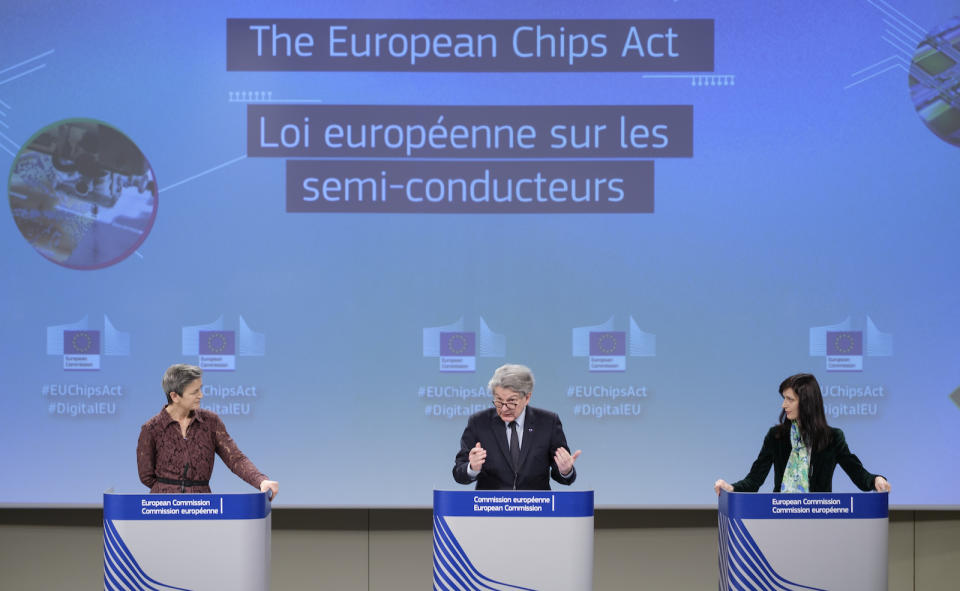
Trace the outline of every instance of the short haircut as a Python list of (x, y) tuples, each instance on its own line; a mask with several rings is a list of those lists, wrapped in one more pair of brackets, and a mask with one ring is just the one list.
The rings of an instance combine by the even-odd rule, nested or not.
[(534, 385), (534, 377), (531, 370), (527, 366), (516, 364), (507, 364), (501, 366), (495, 370), (494, 374), (488, 384), (488, 388), (492, 394), (497, 387), (508, 389), (518, 393), (524, 396), (528, 395), (532, 392)]
[(171, 394), (174, 392), (182, 396), (187, 385), (202, 377), (202, 368), (193, 365), (183, 364), (174, 364), (167, 368), (162, 379), (162, 387), (167, 399), (168, 404), (172, 403)]

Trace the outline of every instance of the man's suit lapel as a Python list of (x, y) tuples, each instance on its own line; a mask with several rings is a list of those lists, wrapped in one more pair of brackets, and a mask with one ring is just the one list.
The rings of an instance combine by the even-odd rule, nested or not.
[(491, 417), (490, 428), (492, 433), (500, 451), (505, 460), (506, 465), (513, 467), (516, 472), (516, 467), (513, 466), (509, 451), (508, 445), (506, 441), (506, 428), (504, 423), (495, 412)]
[(533, 446), (533, 441), (537, 434), (535, 422), (535, 414), (528, 406), (525, 410), (524, 431), (521, 446), (521, 451), (519, 461), (519, 466), (514, 467), (518, 473), (529, 453), (529, 451)]

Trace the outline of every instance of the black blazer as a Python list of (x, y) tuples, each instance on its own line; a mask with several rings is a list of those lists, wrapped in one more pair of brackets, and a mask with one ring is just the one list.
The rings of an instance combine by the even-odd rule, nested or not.
[[(810, 492), (832, 492), (832, 479), (835, 468), (839, 464), (857, 487), (864, 491), (874, 490), (874, 481), (877, 475), (868, 472), (856, 455), (852, 454), (847, 446), (843, 432), (837, 428), (831, 428), (832, 434), (830, 443), (823, 451), (811, 453), (809, 475)], [(774, 467), (774, 492), (780, 492), (783, 477), (792, 447), (789, 436), (780, 426), (774, 426), (767, 433), (761, 450), (749, 473), (744, 479), (732, 484), (736, 492), (756, 492), (766, 479), (772, 463)]]
[(559, 416), (549, 411), (526, 406), (519, 464), (516, 470), (512, 465), (506, 433), (506, 426), (493, 408), (478, 412), (471, 416), (463, 433), (453, 469), (453, 477), (459, 484), (469, 484), (473, 482), (467, 473), (470, 450), (479, 442), (488, 453), (476, 481), (476, 490), (550, 490), (548, 475), (561, 484), (571, 484), (576, 478), (575, 468), (566, 479), (560, 475), (559, 470), (553, 459), (555, 451), (561, 446), (569, 451)]

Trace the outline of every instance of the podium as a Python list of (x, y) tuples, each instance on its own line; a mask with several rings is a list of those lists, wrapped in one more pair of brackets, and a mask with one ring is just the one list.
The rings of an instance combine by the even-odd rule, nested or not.
[(271, 508), (266, 493), (232, 494), (106, 494), (103, 499), (104, 590), (116, 590), (247, 591), (266, 591), (269, 587), (270, 563)]
[(719, 501), (719, 587), (721, 591), (744, 589), (875, 591), (887, 589), (888, 523), (888, 493), (729, 493), (722, 491)]
[(593, 491), (435, 491), (433, 496), (434, 590), (587, 591), (592, 590), (594, 521), (593, 512)]

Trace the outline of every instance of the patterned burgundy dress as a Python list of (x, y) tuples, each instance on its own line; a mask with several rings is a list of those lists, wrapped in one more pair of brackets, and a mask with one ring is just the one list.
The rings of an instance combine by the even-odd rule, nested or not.
[[(171, 480), (207, 481), (212, 473), (215, 453), (220, 456), (229, 469), (245, 481), (258, 489), (261, 481), (268, 479), (238, 448), (228, 433), (221, 419), (213, 412), (203, 409), (197, 410), (183, 438), (179, 423), (164, 409), (142, 426), (137, 448), (137, 457), (139, 476), (142, 483), (150, 488), (150, 493), (181, 493), (181, 484), (171, 484), (158, 481), (158, 477)], [(184, 493), (210, 493), (210, 486), (185, 486)], [(187, 469), (184, 478), (185, 465)]]

